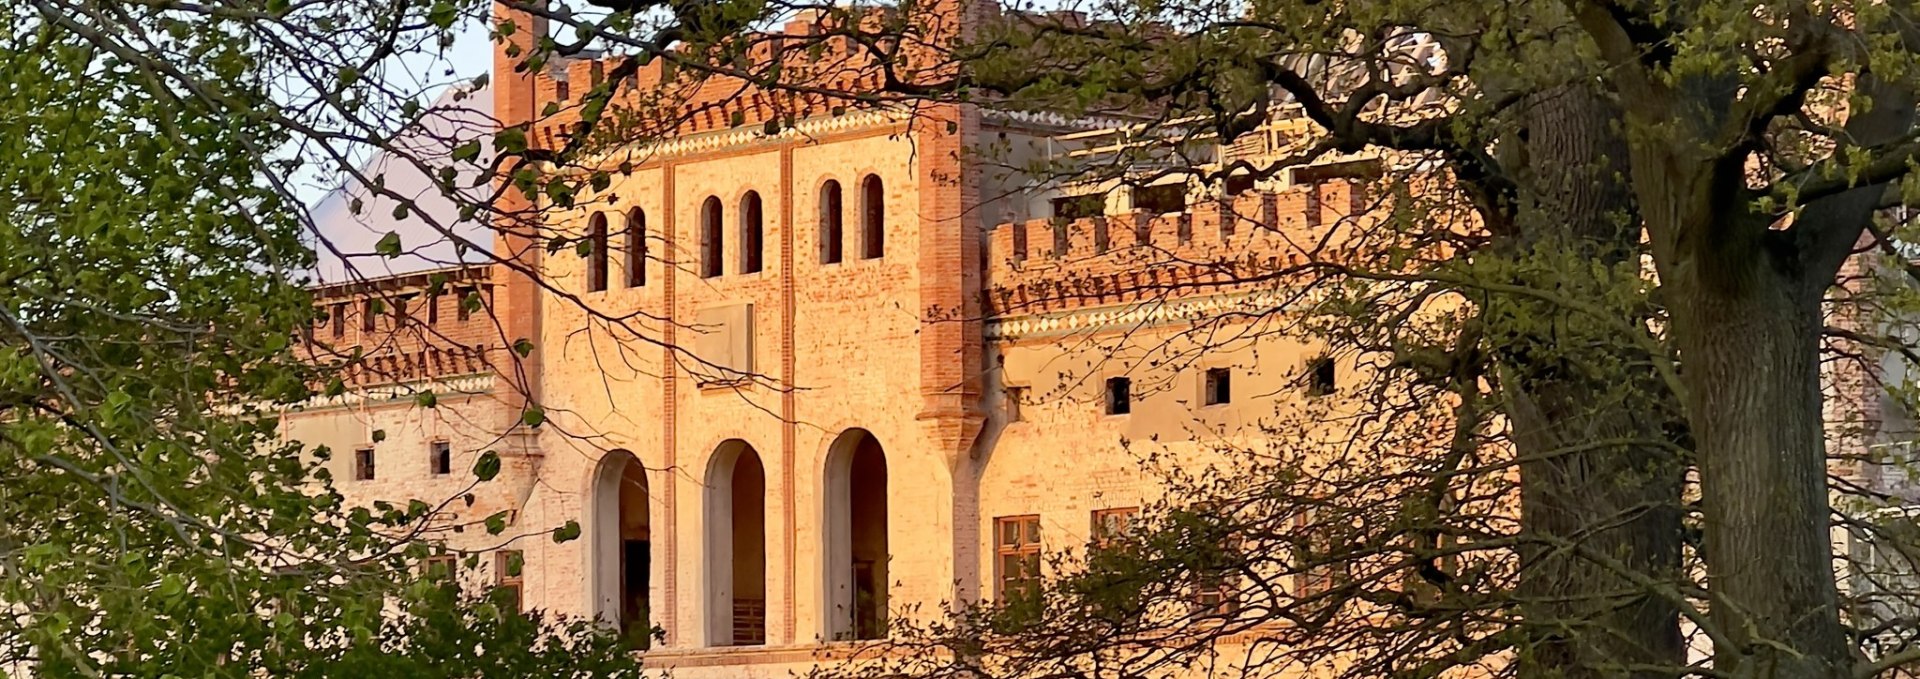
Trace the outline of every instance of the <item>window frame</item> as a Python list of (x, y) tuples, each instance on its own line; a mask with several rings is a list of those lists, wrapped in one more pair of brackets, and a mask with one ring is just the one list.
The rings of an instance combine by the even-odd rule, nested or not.
[(1338, 367), (1331, 355), (1322, 354), (1308, 360), (1304, 365), (1302, 378), (1304, 383), (1303, 387), (1306, 395), (1312, 399), (1332, 395), (1338, 391)]
[[(1113, 507), (1092, 510), (1090, 514), (1090, 544), (1097, 549), (1110, 548), (1116, 540), (1131, 532), (1140, 512), (1140, 506), (1128, 506), (1126, 507)], [(1117, 531), (1108, 529), (1107, 522), (1109, 518), (1117, 518), (1122, 525)]]
[(610, 258), (608, 253), (609, 235), (608, 219), (604, 211), (597, 211), (590, 217), (585, 237), (589, 244), (590, 250), (587, 256), (587, 292), (605, 292), (609, 286), (609, 276)]
[(626, 255), (625, 259), (626, 287), (630, 289), (646, 286), (647, 270), (646, 216), (643, 208), (635, 206), (627, 213), (626, 224)]
[(353, 480), (358, 481), (373, 481), (377, 479), (377, 453), (374, 446), (363, 446), (355, 449), (353, 463)]
[(845, 262), (845, 221), (844, 188), (837, 180), (829, 178), (821, 184), (819, 199), (819, 256), (821, 265), (836, 265)]
[(702, 202), (699, 215), (698, 224), (700, 231), (700, 277), (704, 279), (718, 278), (724, 275), (724, 207), (718, 197), (710, 195)]
[[(1115, 417), (1127, 416), (1131, 414), (1134, 397), (1131, 386), (1131, 378), (1123, 375), (1107, 376), (1102, 382), (1101, 398), (1104, 416)], [(1125, 391), (1115, 392), (1116, 385), (1123, 387)], [(1119, 398), (1115, 398), (1117, 393), (1121, 394)]]
[(1225, 366), (1215, 366), (1206, 368), (1200, 373), (1201, 403), (1203, 407), (1230, 405), (1233, 401), (1232, 376), (1232, 369)]
[(883, 259), (885, 255), (886, 213), (884, 181), (875, 173), (869, 173), (861, 178), (859, 186), (860, 193), (861, 259), (866, 260)]
[(737, 273), (745, 275), (762, 273), (766, 267), (765, 244), (765, 211), (764, 200), (756, 190), (747, 190), (740, 198), (738, 221), (739, 239)]
[[(1043, 549), (1040, 527), (1040, 515), (1035, 514), (995, 517), (992, 538), (994, 542), (994, 574), (995, 600), (1006, 602), (1010, 585), (1023, 596), (1035, 596), (1042, 578), (1043, 563), (1042, 559)], [(1009, 557), (1017, 559), (1030, 571), (1022, 574), (1009, 574), (1006, 567)], [(1015, 526), (1016, 539), (1011, 544), (1002, 538), (1007, 526)]]
[(450, 476), (452, 472), (452, 456), (450, 442), (445, 439), (429, 441), (429, 462), (430, 474), (434, 476)]
[(510, 590), (513, 602), (512, 614), (520, 614), (524, 609), (525, 556), (522, 550), (512, 549), (502, 549), (494, 551), (495, 589)]

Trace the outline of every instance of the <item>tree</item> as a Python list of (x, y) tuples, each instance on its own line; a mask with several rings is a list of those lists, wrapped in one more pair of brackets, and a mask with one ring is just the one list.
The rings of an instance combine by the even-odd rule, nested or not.
[(7, 469), (0, 493), (0, 595), (13, 613), (0, 622), (0, 655), (10, 671), (43, 676), (532, 676), (609, 676), (637, 670), (624, 645), (582, 622), (543, 621), (507, 611), (486, 592), (455, 590), (417, 573), (431, 546), (418, 537), (432, 505), (346, 507), (307, 451), (277, 438), (276, 409), (319, 393), (337, 374), (294, 351), (315, 313), (303, 280), (314, 256), (302, 242), (301, 209), (284, 183), (299, 157), (285, 152), (297, 133), (274, 90), (284, 75), (258, 40), (259, 12), (286, 12), (285, 3), (239, 3), (168, 7), (144, 4), (35, 2), (0, 12), (7, 75), (0, 87), (0, 143), (10, 159), (0, 174), (0, 455)]
[[(1519, 468), (1520, 530), (1483, 526), (1475, 552), (1505, 552), (1514, 570), (1478, 584), (1477, 622), (1420, 658), (1446, 667), (1513, 652), (1518, 670), (1585, 675), (1706, 673), (1685, 656), (1680, 620), (1712, 641), (1712, 673), (1733, 676), (1831, 676), (1876, 672), (1902, 657), (1860, 660), (1831, 569), (1828, 434), (1822, 414), (1823, 300), (1862, 241), (1891, 245), (1874, 212), (1909, 200), (1901, 188), (1914, 159), (1908, 8), (1899, 4), (1583, 2), (1474, 4), (1100, 3), (1086, 15), (1004, 12), (998, 29), (951, 49), (950, 70), (928, 69), (899, 46), (927, 37), (909, 6), (896, 18), (837, 32), (873, 52), (881, 91), (860, 93), (1078, 113), (1146, 112), (1146, 139), (1112, 165), (1060, 171), (1123, 178), (1144, 154), (1181, 159), (1184, 147), (1234, 139), (1293, 107), (1319, 132), (1297, 155), (1267, 167), (1188, 170), (1213, 183), (1238, 170), (1266, 176), (1338, 152), (1374, 150), (1418, 170), (1391, 179), (1462, 200), (1477, 226), (1461, 235), (1418, 223), (1449, 202), (1395, 194), (1399, 230), (1370, 268), (1320, 262), (1304, 271), (1387, 285), (1319, 316), (1327, 331), (1387, 356), (1385, 367), (1453, 402), (1457, 453), (1493, 446), (1513, 451), (1496, 469)], [(1471, 320), (1405, 332), (1357, 321), (1350, 312), (1380, 313), (1384, 299), (1423, 300), (1443, 290), (1466, 298)], [(990, 614), (927, 635), (973, 651)], [(1050, 659), (1097, 657), (1091, 638), (1052, 636)], [(719, 60), (705, 67), (772, 88), (796, 84)], [(1266, 506), (1238, 528), (1256, 535), (1286, 513)], [(619, 35), (620, 29), (582, 21), (583, 32)], [(1012, 641), (994, 648), (1007, 659), (1023, 648)], [(1355, 649), (1321, 641), (1324, 657)], [(1375, 483), (1407, 471), (1375, 468)], [(1456, 587), (1457, 574), (1427, 578)]]

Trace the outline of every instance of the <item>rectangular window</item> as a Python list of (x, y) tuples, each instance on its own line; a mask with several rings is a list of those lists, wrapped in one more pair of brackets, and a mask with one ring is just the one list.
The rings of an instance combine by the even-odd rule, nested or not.
[(365, 301), (362, 319), (362, 332), (371, 333), (375, 331), (377, 318), (382, 311), (383, 304), (377, 299), (369, 299)]
[(1333, 540), (1329, 534), (1328, 527), (1317, 521), (1314, 512), (1305, 511), (1295, 516), (1293, 523), (1294, 532), (1292, 561), (1295, 569), (1295, 598), (1307, 598), (1325, 594), (1346, 581), (1346, 562), (1336, 554)]
[(411, 304), (413, 295), (403, 295), (395, 298), (393, 311), (394, 317), (394, 326), (396, 329), (406, 324), (409, 319), (409, 308)]
[(1105, 413), (1109, 415), (1124, 415), (1130, 413), (1131, 407), (1130, 379), (1125, 377), (1113, 377), (1105, 381), (1104, 397)]
[(480, 306), (480, 300), (477, 288), (468, 287), (459, 289), (457, 295), (459, 304), (456, 314), (457, 321), (467, 321), (471, 316), (472, 310)]
[(1062, 197), (1053, 199), (1051, 203), (1054, 218), (1059, 219), (1072, 220), (1100, 216), (1105, 213), (1105, 200), (1103, 195), (1091, 195)]
[(430, 460), (432, 475), (449, 475), (451, 471), (451, 462), (450, 443), (443, 441), (438, 441), (430, 444)]
[(371, 448), (362, 448), (355, 451), (354, 474), (354, 480), (365, 481), (375, 479), (375, 451)]
[(995, 520), (997, 579), (996, 597), (1001, 600), (1038, 595), (1041, 559), (1039, 517), (1035, 515), (1012, 517), (1000, 517)]
[(1226, 179), (1223, 187), (1225, 195), (1230, 197), (1237, 196), (1255, 189), (1257, 180), (1251, 175), (1236, 175)]
[(1093, 545), (1097, 548), (1104, 548), (1112, 545), (1115, 540), (1129, 533), (1132, 529), (1133, 522), (1139, 510), (1137, 506), (1096, 510), (1092, 512), (1091, 536)]
[(1336, 389), (1336, 368), (1332, 358), (1323, 356), (1308, 362), (1306, 379), (1307, 379), (1306, 391), (1308, 396), (1325, 396), (1333, 393)]
[(440, 554), (427, 557), (424, 562), (424, 574), (430, 579), (443, 579), (449, 581), (454, 580), (457, 575), (458, 562), (455, 554)]
[(431, 326), (437, 324), (439, 319), (439, 309), (442, 301), (445, 296), (442, 292), (436, 291), (428, 294), (426, 300), (427, 324)]
[(1231, 371), (1227, 368), (1210, 368), (1205, 371), (1203, 383), (1203, 403), (1208, 406), (1226, 404), (1232, 401), (1231, 377)]
[(1024, 386), (1006, 386), (1005, 391), (1005, 405), (1006, 421), (1010, 423), (1023, 421), (1022, 408), (1026, 402), (1028, 387)]
[(507, 610), (518, 614), (522, 609), (522, 595), (524, 560), (521, 550), (500, 550), (495, 553), (495, 572), (497, 588), (505, 593)]
[(1156, 214), (1179, 213), (1186, 209), (1186, 186), (1182, 184), (1165, 184), (1138, 188), (1134, 189), (1134, 209)]
[(344, 337), (347, 320), (347, 315), (348, 305), (344, 302), (332, 304), (332, 309), (329, 315), (329, 321), (332, 326), (332, 334), (335, 339), (340, 339)]

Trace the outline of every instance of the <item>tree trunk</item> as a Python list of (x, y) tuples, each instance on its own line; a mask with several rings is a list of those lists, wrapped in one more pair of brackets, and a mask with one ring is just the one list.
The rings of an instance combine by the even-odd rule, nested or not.
[(1805, 283), (1796, 267), (1778, 264), (1783, 248), (1729, 249), (1723, 257), (1701, 256), (1668, 278), (1674, 301), (1673, 318), (1699, 462), (1706, 562), (1713, 624), (1722, 636), (1715, 652), (1715, 669), (1736, 677), (1800, 678), (1848, 676), (1850, 663), (1847, 638), (1839, 620), (1830, 543), (1830, 520), (1818, 342), (1822, 323), (1820, 301), (1825, 285)]
[[(1648, 375), (1621, 374), (1622, 367), (1647, 365), (1643, 351), (1576, 310), (1536, 300), (1512, 300), (1528, 329), (1490, 348), (1503, 366), (1501, 385), (1520, 458), (1523, 532), (1533, 541), (1524, 549), (1519, 596), (1527, 640), (1517, 657), (1521, 677), (1667, 677), (1686, 662), (1677, 604), (1650, 592), (1640, 580), (1672, 581), (1678, 569), (1681, 538), (1680, 490), (1684, 462), (1668, 442), (1668, 423), (1677, 416), (1676, 398), (1662, 383)], [(1524, 109), (1517, 134), (1502, 144), (1512, 153), (1520, 191), (1514, 238), (1499, 250), (1505, 256), (1576, 264), (1568, 267), (1516, 267), (1549, 278), (1515, 282), (1564, 294), (1601, 296), (1618, 281), (1593, 278), (1578, 264), (1595, 260), (1616, 266), (1637, 260), (1641, 230), (1621, 150), (1626, 144), (1615, 124), (1619, 108), (1591, 85), (1573, 85), (1534, 97)], [(1593, 442), (1607, 440), (1643, 442), (1590, 447)]]

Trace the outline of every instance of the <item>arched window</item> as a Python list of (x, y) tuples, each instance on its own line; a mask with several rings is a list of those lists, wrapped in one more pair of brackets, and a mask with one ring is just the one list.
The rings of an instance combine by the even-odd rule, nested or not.
[(641, 208), (635, 207), (629, 213), (626, 231), (626, 283), (628, 287), (640, 287), (646, 285), (646, 267), (647, 253), (645, 213)]
[(763, 268), (763, 237), (764, 229), (761, 197), (757, 192), (749, 191), (741, 198), (740, 215), (740, 259), (739, 272), (744, 274), (761, 272)]
[(831, 264), (840, 263), (843, 257), (844, 214), (841, 184), (834, 180), (828, 180), (822, 186), (819, 199), (820, 211), (820, 255), (822, 264)]
[(703, 204), (701, 212), (701, 276), (705, 278), (719, 277), (722, 273), (723, 225), (722, 204), (717, 197), (710, 196)]
[(860, 182), (861, 196), (862, 257), (868, 259), (883, 258), (885, 229), (884, 190), (881, 179), (876, 175), (869, 174)]
[(588, 239), (591, 250), (587, 255), (588, 261), (587, 275), (588, 279), (588, 291), (593, 292), (605, 291), (608, 286), (608, 272), (609, 258), (607, 250), (608, 244), (608, 227), (605, 213), (595, 213), (590, 219), (588, 229)]

